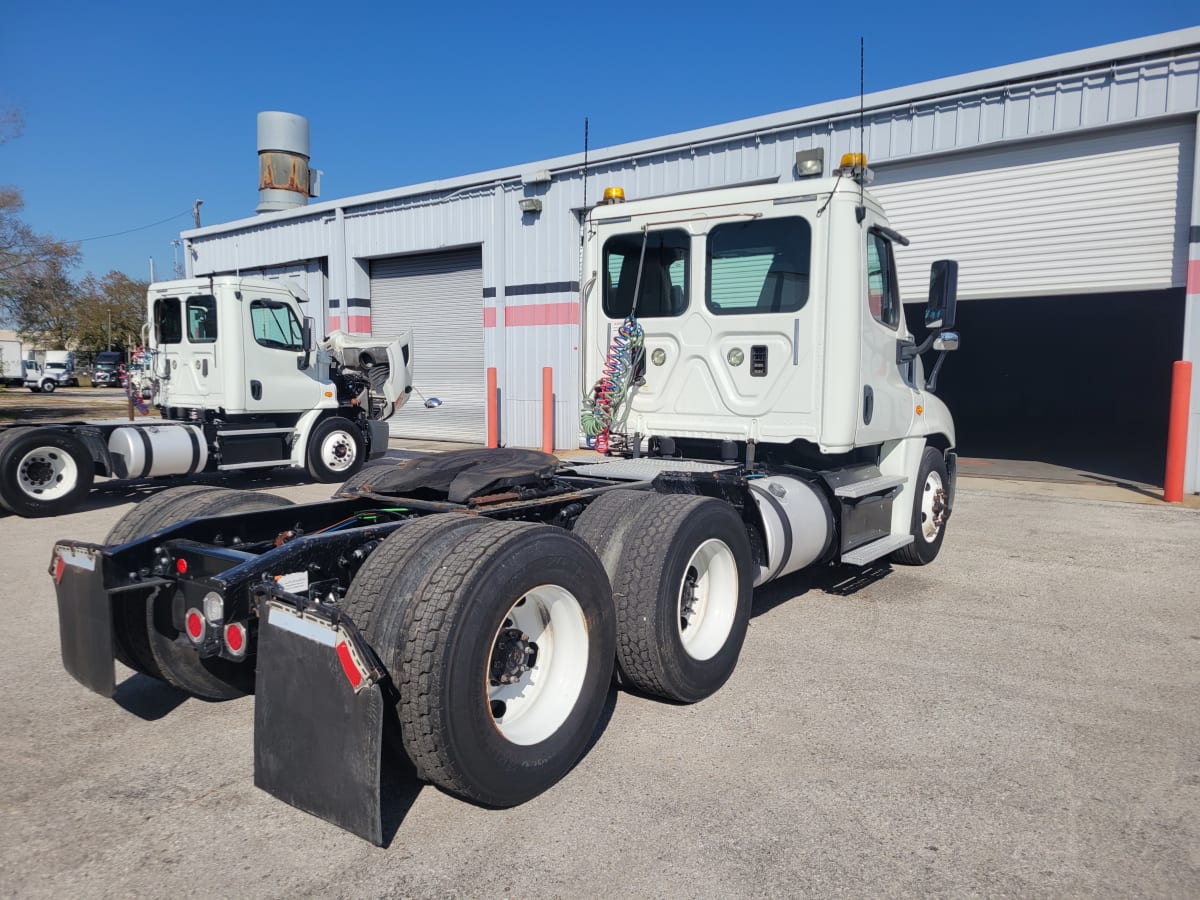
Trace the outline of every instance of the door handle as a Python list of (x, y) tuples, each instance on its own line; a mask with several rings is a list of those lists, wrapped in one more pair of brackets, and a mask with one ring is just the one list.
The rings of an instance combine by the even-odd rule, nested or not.
[(250, 385), (250, 391), (253, 400), (262, 400), (262, 383), (257, 380), (251, 380)]
[(863, 419), (864, 425), (870, 425), (873, 415), (873, 389), (870, 385), (864, 387), (863, 412)]

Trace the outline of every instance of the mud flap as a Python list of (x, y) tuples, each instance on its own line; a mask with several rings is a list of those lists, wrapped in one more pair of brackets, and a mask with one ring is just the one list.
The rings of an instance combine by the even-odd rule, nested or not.
[(356, 631), (311, 608), (302, 611), (274, 601), (262, 603), (257, 649), (254, 748), (254, 785), (291, 805), (326, 820), (377, 845), (382, 845), (380, 783), (383, 700), (375, 668), (363, 658), (373, 656)]
[(114, 644), (112, 601), (103, 584), (101, 548), (97, 546), (63, 542), (55, 546), (49, 570), (56, 582), (61, 654), (64, 667), (68, 673), (84, 686), (105, 697), (112, 698), (115, 692)]

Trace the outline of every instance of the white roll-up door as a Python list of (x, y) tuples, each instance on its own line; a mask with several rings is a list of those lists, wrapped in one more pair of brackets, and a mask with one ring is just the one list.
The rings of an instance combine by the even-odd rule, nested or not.
[(1167, 288), (1184, 285), (1193, 158), (1194, 120), (1183, 123), (1114, 131), (1086, 138), (1051, 141), (880, 167), (872, 191), (886, 207), (891, 225), (911, 240), (911, 246), (897, 249), (897, 266), (902, 295), (907, 303), (927, 298), (930, 262), (951, 257), (960, 262), (959, 295), (961, 299), (1036, 296)]
[(482, 265), (480, 248), (460, 250), (373, 260), (370, 265), (372, 334), (383, 335), (411, 327), (414, 335), (414, 384), (426, 397), (435, 396), (444, 401), (438, 409), (426, 409), (417, 395), (389, 421), (392, 436), (470, 442), (484, 441), (486, 424), (482, 305)]

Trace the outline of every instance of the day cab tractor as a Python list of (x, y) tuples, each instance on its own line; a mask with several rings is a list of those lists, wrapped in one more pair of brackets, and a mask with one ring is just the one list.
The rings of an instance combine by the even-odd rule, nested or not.
[(0, 427), (0, 507), (23, 517), (48, 516), (72, 511), (87, 497), (97, 477), (129, 479), (299, 467), (321, 482), (341, 482), (387, 449), (387, 419), (406, 402), (412, 389), (412, 339), (407, 331), (395, 337), (353, 337), (337, 331), (318, 344), (313, 337), (313, 320), (302, 313), (308, 299), (300, 289), (285, 283), (226, 276), (151, 284), (144, 337), (149, 359), (138, 389), (161, 415), (135, 420), (32, 422)]
[(380, 773), (384, 754), (410, 763), (420, 778), (476, 803), (500, 808), (520, 804), (552, 786), (572, 768), (594, 738), (611, 681), (672, 702), (697, 703), (719, 689), (733, 672), (747, 632), (753, 588), (807, 567), (892, 561), (920, 565), (937, 557), (955, 495), (953, 420), (926, 377), (922, 352), (954, 349), (955, 263), (934, 264), (925, 321), (929, 335), (918, 345), (907, 328), (897, 289), (894, 250), (905, 243), (865, 187), (865, 161), (851, 156), (836, 179), (728, 189), (596, 206), (586, 215), (582, 306), (585, 400), (582, 430), (605, 455), (561, 462), (548, 454), (518, 449), (468, 450), (364, 468), (327, 501), (295, 506), (276, 496), (193, 486), (160, 493), (129, 511), (101, 545), (60, 540), (52, 556), (65, 668), (84, 685), (107, 697), (115, 692), (114, 660), (201, 697), (220, 700), (255, 691), (255, 784), (287, 802), (380, 844)]

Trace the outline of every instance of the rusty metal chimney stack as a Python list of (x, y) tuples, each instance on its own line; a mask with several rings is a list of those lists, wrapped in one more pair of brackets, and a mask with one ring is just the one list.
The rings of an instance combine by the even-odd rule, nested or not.
[(257, 140), (259, 163), (259, 184), (260, 200), (255, 212), (263, 213), (290, 209), (306, 205), (310, 196), (317, 196), (316, 183), (320, 173), (309, 169), (309, 121), (302, 116), (278, 111), (265, 111), (257, 114)]

